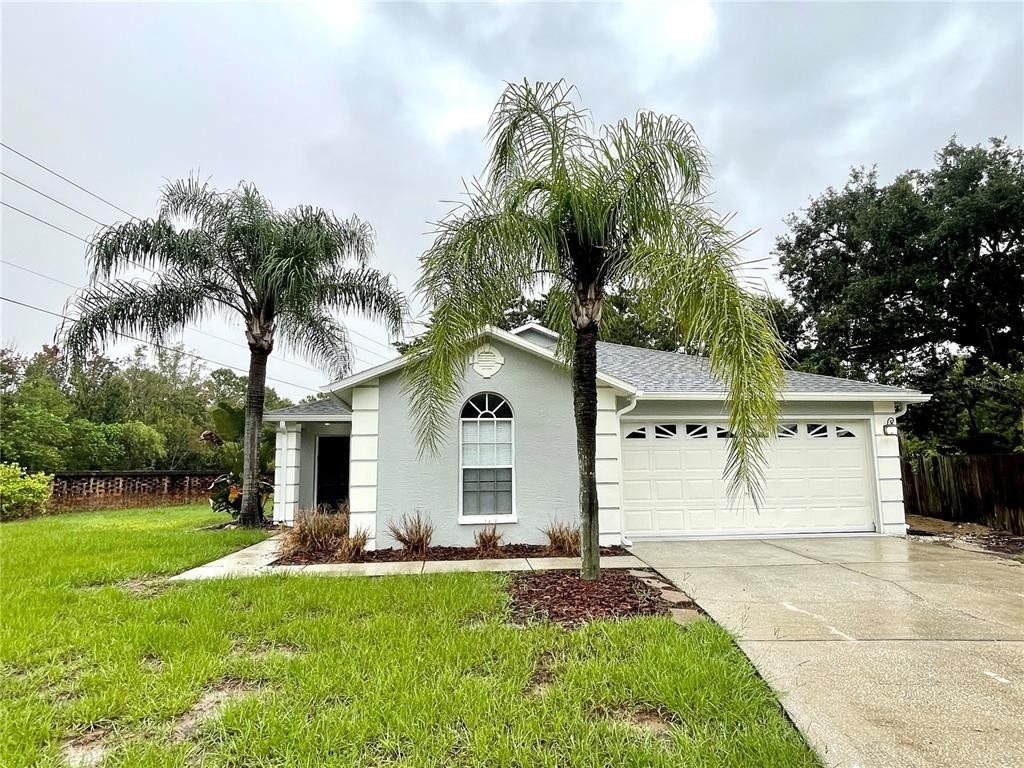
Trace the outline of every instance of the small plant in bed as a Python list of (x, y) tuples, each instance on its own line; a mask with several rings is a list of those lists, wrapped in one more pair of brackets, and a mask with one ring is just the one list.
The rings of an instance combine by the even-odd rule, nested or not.
[(477, 555), (482, 559), (487, 559), (500, 557), (501, 549), (501, 544), (504, 534), (497, 530), (497, 526), (493, 524), (474, 532), (474, 542)]
[(364, 560), (369, 539), (369, 532), (365, 529), (361, 529), (353, 533), (343, 537), (335, 551), (335, 556), (338, 561), (350, 563), (357, 562), (361, 562)]
[(580, 555), (581, 549), (581, 534), (579, 525), (570, 524), (566, 522), (553, 522), (541, 531), (546, 537), (548, 542), (545, 552), (545, 556), (558, 557), (575, 557)]
[(391, 535), (413, 559), (424, 559), (429, 548), (434, 530), (433, 524), (423, 516), (418, 510), (414, 515), (403, 515), (399, 521), (388, 521), (388, 530)]
[(284, 535), (280, 551), (285, 558), (297, 558), (324, 555), (333, 556), (349, 533), (349, 512), (347, 506), (342, 506), (333, 511), (324, 508), (300, 510), (296, 514), (294, 522)]

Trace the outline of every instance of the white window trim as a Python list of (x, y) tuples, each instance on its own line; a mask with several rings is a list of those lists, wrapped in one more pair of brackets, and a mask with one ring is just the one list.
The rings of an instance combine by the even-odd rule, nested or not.
[[(459, 411), (458, 426), (459, 459), (458, 468), (457, 489), (458, 503), (458, 525), (470, 525), (512, 523), (518, 523), (518, 513), (516, 487), (516, 471), (515, 467), (516, 453), (515, 411), (506, 397), (498, 393), (489, 391), (481, 391), (472, 395), (464, 401)], [(508, 421), (511, 426), (511, 449), (512, 461), (510, 465), (492, 465), (484, 467), (468, 467), (468, 469), (511, 469), (512, 475), (512, 513), (505, 515), (466, 515), (463, 510), (464, 494), (464, 482), (463, 475), (466, 468), (463, 463), (463, 431), (462, 426), (465, 421), (481, 421), (477, 419), (464, 419), (461, 414), (469, 400), (481, 394), (492, 394), (502, 398), (512, 411), (513, 415), (512, 419), (494, 419), (488, 421)]]

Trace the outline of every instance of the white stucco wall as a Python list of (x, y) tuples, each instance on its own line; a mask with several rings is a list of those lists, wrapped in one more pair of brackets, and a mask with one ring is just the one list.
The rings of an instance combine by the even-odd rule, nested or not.
[[(392, 544), (385, 527), (388, 521), (420, 510), (431, 517), (435, 527), (435, 544), (472, 546), (474, 532), (485, 524), (459, 523), (459, 501), (461, 493), (458, 435), (460, 410), (467, 398), (480, 392), (494, 392), (506, 398), (514, 411), (514, 471), (516, 522), (500, 523), (506, 543), (542, 543), (546, 540), (540, 530), (554, 520), (578, 520), (578, 475), (571, 387), (567, 371), (556, 363), (500, 342), (492, 342), (504, 358), (503, 366), (489, 378), (484, 378), (468, 366), (458, 395), (449, 411), (447, 439), (436, 455), (420, 456), (399, 372), (380, 379), (378, 482), (376, 486), (378, 546), (386, 547)], [(614, 429), (605, 416), (602, 421), (605, 429)]]

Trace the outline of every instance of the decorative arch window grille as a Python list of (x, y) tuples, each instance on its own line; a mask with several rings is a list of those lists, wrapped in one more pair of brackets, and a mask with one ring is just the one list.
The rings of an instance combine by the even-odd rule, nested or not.
[(511, 517), (514, 513), (514, 490), (513, 411), (509, 403), (502, 396), (492, 393), (480, 393), (470, 398), (463, 407), (460, 415), (461, 495), (461, 517)]

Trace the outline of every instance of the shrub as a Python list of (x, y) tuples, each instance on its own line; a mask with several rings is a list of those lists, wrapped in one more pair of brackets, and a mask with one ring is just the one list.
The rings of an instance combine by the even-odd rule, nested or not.
[(281, 554), (288, 557), (304, 554), (327, 552), (335, 552), (349, 533), (349, 513), (347, 507), (341, 507), (338, 512), (328, 513), (318, 510), (299, 510), (292, 525), (284, 535), (281, 547)]
[[(209, 488), (209, 499), (211, 507), (214, 511), (229, 513), (232, 517), (237, 518), (241, 510), (243, 488), (239, 477), (232, 473), (227, 473), (216, 478)], [(273, 495), (273, 485), (261, 479), (260, 484), (260, 508), (266, 510), (269, 501)]]
[(500, 555), (500, 548), (503, 537), (503, 533), (498, 531), (497, 526), (493, 524), (485, 528), (474, 531), (474, 541), (477, 555), (482, 558), (495, 557)]
[(363, 560), (366, 549), (369, 539), (369, 531), (365, 529), (360, 529), (354, 533), (343, 537), (336, 550), (336, 558), (341, 561), (346, 562), (359, 562)]
[(552, 522), (542, 530), (548, 541), (547, 545), (544, 550), (544, 554), (548, 556), (579, 556), (581, 551), (581, 535), (579, 526), (563, 522)]
[(405, 550), (418, 557), (425, 557), (434, 531), (434, 525), (423, 517), (419, 510), (414, 516), (403, 515), (399, 521), (389, 521), (388, 528), (391, 535)]
[(52, 484), (53, 476), (39, 472), (31, 475), (15, 463), (0, 463), (0, 520), (26, 518), (44, 514), (52, 492)]

